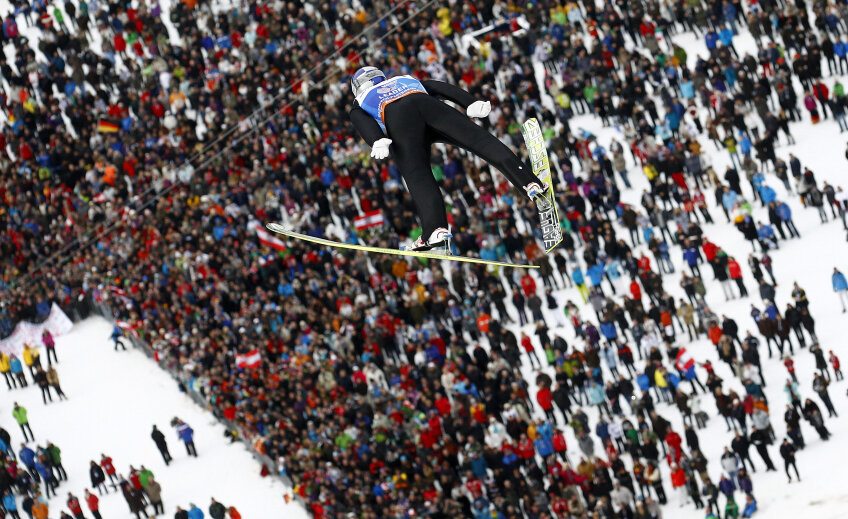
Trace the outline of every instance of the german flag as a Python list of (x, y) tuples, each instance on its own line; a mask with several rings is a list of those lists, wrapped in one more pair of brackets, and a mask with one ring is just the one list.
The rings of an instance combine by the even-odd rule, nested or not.
[(99, 120), (97, 126), (97, 131), (101, 133), (115, 133), (119, 131), (119, 128), (118, 124), (111, 122), (107, 120)]

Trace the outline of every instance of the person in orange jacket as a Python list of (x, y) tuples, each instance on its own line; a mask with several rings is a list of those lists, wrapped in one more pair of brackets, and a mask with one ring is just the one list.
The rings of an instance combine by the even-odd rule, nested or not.
[(47, 503), (40, 496), (34, 503), (31, 510), (32, 515), (34, 519), (48, 519), (49, 509)]
[(229, 518), (232, 519), (241, 519), (242, 516), (240, 514), (235, 507), (231, 506), (230, 506), (228, 510)]

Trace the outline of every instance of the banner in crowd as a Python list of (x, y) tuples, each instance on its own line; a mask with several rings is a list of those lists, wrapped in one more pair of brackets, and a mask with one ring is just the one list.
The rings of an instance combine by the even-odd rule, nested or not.
[(12, 334), (4, 339), (0, 340), (0, 351), (9, 355), (20, 355), (23, 350), (24, 344), (28, 343), (34, 346), (40, 346), (43, 344), (41, 338), (44, 330), (49, 330), (51, 334), (55, 337), (68, 333), (72, 329), (73, 325), (72, 321), (61, 309), (57, 304), (53, 303), (49, 314), (47, 318), (44, 322), (37, 324), (23, 321), (18, 323)]
[(379, 209), (365, 213), (364, 215), (356, 217), (354, 220), (354, 224), (357, 231), (361, 231), (370, 228), (384, 225), (384, 218), (382, 213)]
[(690, 380), (695, 377), (695, 368), (696, 362), (690, 353), (684, 347), (679, 349), (675, 361), (675, 365), (679, 371), (683, 373), (686, 379)]
[(261, 365), (262, 359), (258, 348), (243, 354), (236, 355), (236, 364), (238, 368), (245, 369), (256, 369)]

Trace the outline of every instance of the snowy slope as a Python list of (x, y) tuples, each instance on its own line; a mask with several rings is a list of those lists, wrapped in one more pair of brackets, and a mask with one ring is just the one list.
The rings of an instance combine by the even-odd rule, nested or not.
[[(783, 388), (787, 378), (786, 370), (777, 356), (770, 360), (764, 342), (760, 348), (772, 424), (779, 440), (768, 449), (779, 472), (764, 473), (765, 466), (753, 446), (750, 452), (758, 471), (751, 475), (760, 510), (758, 517), (793, 519), (811, 511), (820, 519), (841, 518), (848, 507), (848, 492), (840, 482), (844, 472), (842, 455), (848, 442), (848, 406), (845, 402), (848, 382), (832, 383), (829, 394), (841, 417), (825, 421), (833, 436), (829, 442), (822, 442), (813, 428), (802, 422), (802, 431), (808, 447), (796, 455), (803, 482), (788, 485), (777, 448), (785, 435), (783, 415), (787, 401)], [(845, 272), (848, 268), (846, 234), (839, 219), (822, 224), (815, 209), (804, 209), (797, 195), (788, 194), (771, 170), (766, 176), (767, 182), (792, 209), (794, 221), (803, 238), (780, 242), (780, 249), (771, 252), (778, 284), (776, 302), (781, 311), (791, 299), (792, 282), (796, 281), (806, 290), (820, 343), (825, 355), (832, 349), (844, 364), (848, 354), (843, 342), (845, 316), (831, 287), (830, 277), (834, 266)], [(740, 327), (740, 339), (747, 329), (762, 340), (749, 313), (751, 303), (764, 309), (746, 260), (752, 248), (715, 204), (711, 190), (704, 190), (715, 224), (700, 224), (706, 236), (736, 258), (742, 267), (746, 287), (752, 297), (725, 302), (721, 288), (707, 264), (701, 268), (707, 290), (706, 301), (718, 316), (724, 314), (733, 318)], [(848, 136), (841, 135), (833, 118), (812, 126), (807, 111), (800, 107), (805, 121), (790, 125), (797, 144), (776, 146), (776, 154), (787, 162), (790, 151), (813, 171), (820, 186), (823, 181), (848, 189), (848, 165), (844, 154)], [(709, 473), (716, 484), (721, 473), (720, 456), (733, 437), (717, 413), (713, 399), (706, 395), (702, 401), (705, 411), (713, 417), (705, 430), (698, 431), (702, 451), (710, 462)], [(727, 365), (720, 361), (711, 343), (705, 338), (691, 343), (678, 330), (678, 341), (700, 362), (710, 358), (727, 391), (730, 387), (744, 396), (744, 390)], [(813, 356), (796, 346), (795, 363), (802, 399), (813, 398), (826, 416), (824, 405), (811, 388), (815, 364)], [(578, 117), (571, 121), (572, 132), (582, 128), (596, 135), (599, 143), (608, 149), (613, 138), (623, 143), (623, 137), (616, 129), (602, 127), (598, 118)], [(629, 175), (633, 188), (622, 190), (622, 201), (641, 209), (640, 196), (649, 183), (626, 151), (628, 157)], [(701, 518), (705, 515), (691, 504), (679, 509), (677, 496), (672, 497), (667, 465), (663, 464), (662, 471), (669, 504), (665, 509), (666, 517), (687, 519)], [(663, 287), (677, 299), (686, 296), (678, 284), (683, 263), (680, 248), (674, 245), (670, 252), (677, 273), (663, 276)], [(720, 178), (731, 160), (725, 150), (717, 150), (707, 138), (701, 138), (702, 150)], [(690, 66), (699, 54), (708, 55), (703, 41), (688, 33), (673, 39), (688, 51)], [(675, 405), (657, 404), (658, 413), (671, 421), (675, 430), (683, 436), (682, 420)], [(558, 333), (572, 345), (577, 341), (571, 327), (555, 328), (551, 316), (547, 321), (551, 335)], [(581, 306), (582, 300), (575, 289), (557, 291), (559, 303), (570, 300)], [(736, 47), (740, 53), (754, 50), (753, 39), (746, 33), (737, 38)], [(577, 461), (580, 453), (570, 428), (565, 428), (572, 460)], [(753, 216), (756, 221), (768, 222), (767, 211), (755, 202)], [(643, 250), (656, 270), (656, 260), (644, 244), (633, 250), (637, 258)], [(750, 201), (754, 200), (748, 182), (742, 178), (743, 195)], [(594, 311), (588, 306), (582, 310), (582, 318), (595, 321)], [(535, 373), (524, 363), (524, 377), (533, 384)], [(597, 421), (597, 412), (585, 408), (593, 428)], [(616, 225), (619, 237), (630, 243), (627, 231)], [(522, 329), (535, 340), (534, 326), (527, 326)], [(737, 491), (736, 500), (743, 507), (744, 495)], [(699, 379), (704, 382), (707, 374), (699, 369)], [(826, 78), (827, 86), (832, 87), (834, 78)], [(629, 456), (624, 456), (625, 463), (630, 467)], [(723, 513), (724, 500), (722, 496), (719, 501)], [(605, 281), (604, 289), (609, 295), (609, 286)], [(796, 91), (803, 92), (796, 80)], [(840, 80), (844, 85), (848, 79), (844, 76)], [(553, 369), (545, 369), (553, 377)]]
[[(245, 518), (279, 517), (292, 518), (307, 517), (301, 505), (284, 503), (284, 486), (274, 478), (259, 477), (260, 466), (241, 443), (232, 444), (223, 436), (224, 430), (211, 413), (199, 407), (187, 396), (179, 391), (175, 381), (140, 351), (115, 352), (109, 337), (111, 325), (101, 318), (91, 318), (75, 326), (72, 332), (57, 339), (58, 370), (63, 389), (70, 400), (43, 405), (39, 389), (34, 385), (10, 392), (3, 388), (0, 400), (0, 424), (10, 432), (15, 450), (19, 451), (22, 435), (11, 414), (13, 403), (18, 402), (28, 408), (30, 421), (38, 446), (50, 441), (62, 449), (63, 463), (70, 479), (58, 488), (58, 498), (50, 499), (51, 517), (58, 517), (70, 491), (82, 500), (85, 488), (90, 488), (88, 469), (90, 460), (99, 461), (101, 452), (111, 456), (119, 474), (128, 475), (130, 465), (137, 468), (142, 464), (151, 469), (161, 485), (166, 517), (172, 517), (178, 504), (186, 510), (192, 501), (206, 513), (212, 497), (228, 506), (235, 506)], [(189, 423), (196, 432), (195, 441), (199, 457), (188, 457), (169, 421), (176, 416)], [(113, 493), (101, 498), (101, 512), (104, 517), (118, 518), (131, 516), (121, 493)], [(166, 435), (173, 461), (167, 468), (150, 436), (153, 423)]]

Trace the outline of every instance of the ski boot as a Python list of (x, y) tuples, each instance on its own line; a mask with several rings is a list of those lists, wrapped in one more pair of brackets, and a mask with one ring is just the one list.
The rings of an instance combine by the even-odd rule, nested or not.
[(410, 246), (400, 248), (406, 250), (444, 255), (451, 255), (450, 244), (450, 239), (453, 237), (449, 229), (439, 227), (432, 232), (427, 240), (423, 240), (423, 234), (413, 242)]

